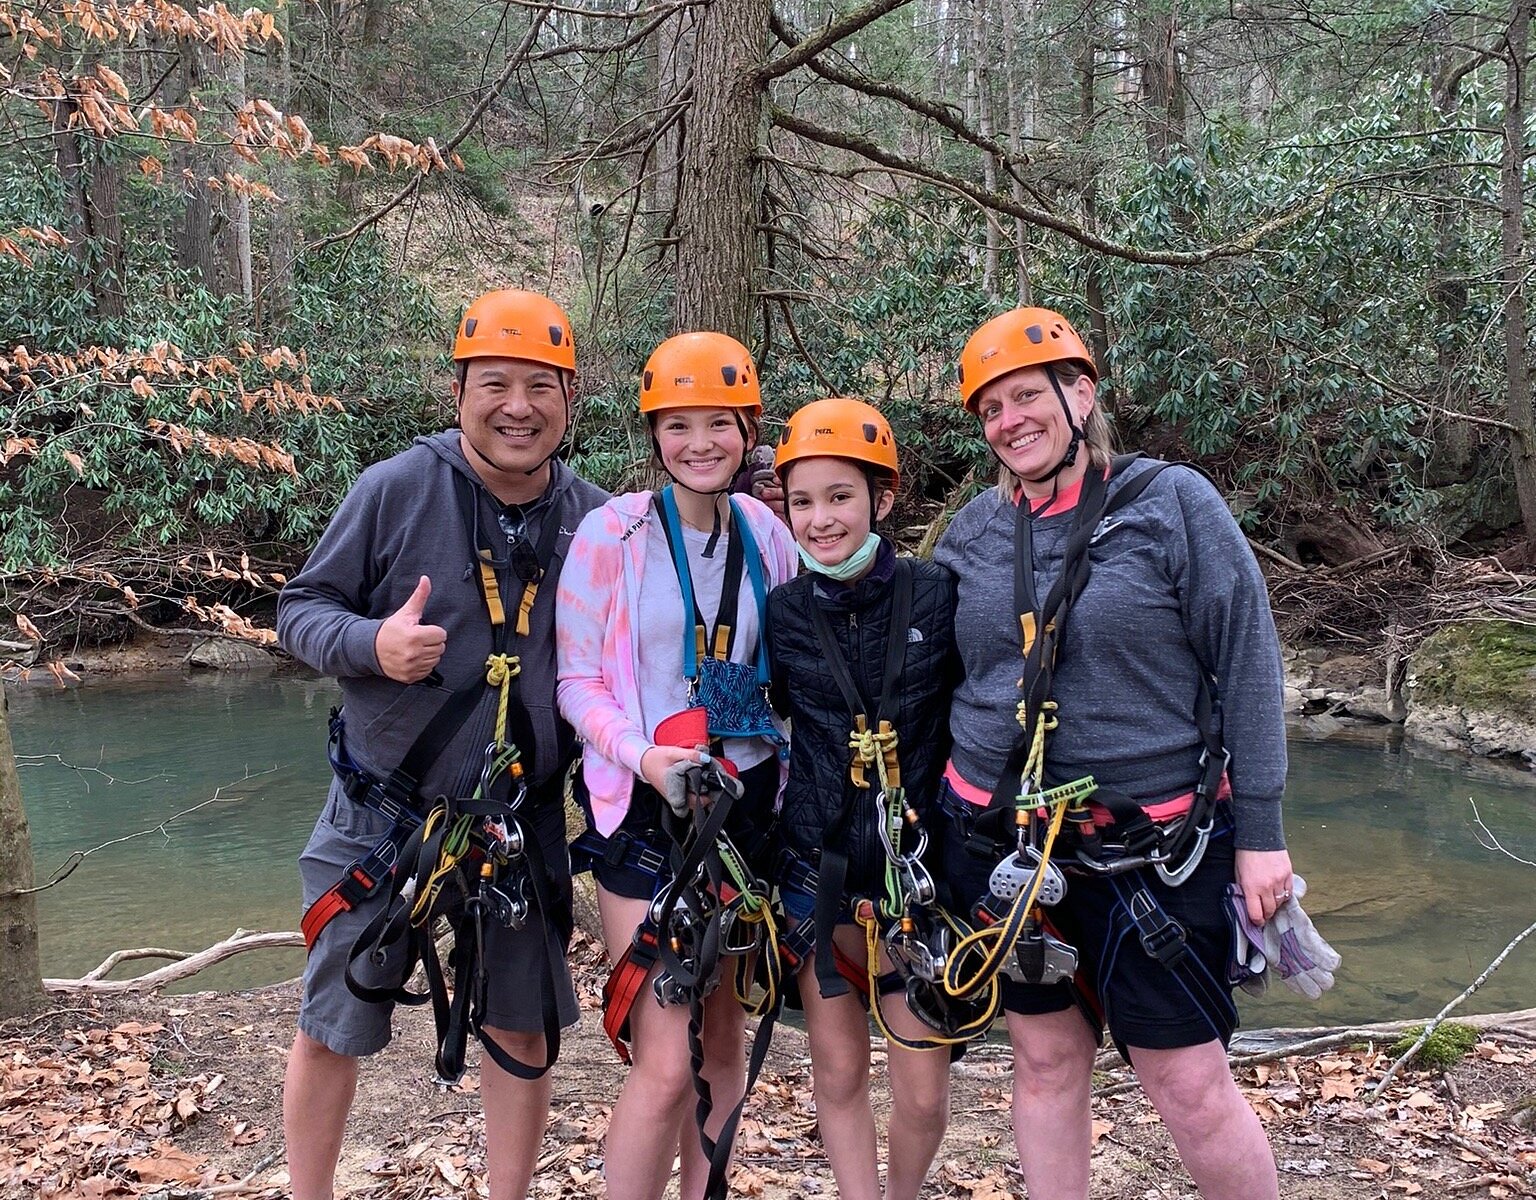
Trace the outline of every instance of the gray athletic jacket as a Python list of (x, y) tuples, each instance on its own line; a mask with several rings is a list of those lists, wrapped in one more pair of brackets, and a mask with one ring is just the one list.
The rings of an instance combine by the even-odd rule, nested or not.
[[(1068, 617), (1053, 686), (1060, 724), (1048, 741), (1047, 768), (1051, 780), (1062, 783), (1092, 773), (1100, 785), (1145, 801), (1171, 798), (1195, 785), (1202, 743), (1193, 718), (1201, 669), (1214, 674), (1220, 696), (1239, 849), (1284, 849), (1280, 807), (1287, 767), (1282, 701), (1283, 669), (1264, 580), (1250, 549), (1219, 492), (1197, 472), (1175, 466), (1162, 472), (1133, 503), (1111, 516), (1090, 551), (1091, 581)], [(934, 558), (958, 576), (956, 634), (965, 674), (950, 711), (954, 763), (965, 780), (990, 791), (1020, 730), (1015, 718), (1022, 661), (1014, 593), (1014, 528), (1016, 509), (992, 488), (961, 509), (939, 543)], [(1032, 530), (1036, 589), (1043, 598), (1059, 571), (1072, 512), (1037, 519)], [(1155, 463), (1143, 458), (1110, 483), (1110, 493)]]
[[(344, 700), (347, 750), (358, 764), (379, 778), (393, 769), (450, 694), (484, 671), (493, 640), (453, 482), (456, 473), (474, 483), (483, 544), (499, 546), (498, 502), (485, 491), (460, 451), (457, 428), (417, 441), (408, 449), (365, 470), (342, 504), (301, 572), (284, 587), (279, 599), (277, 630), (282, 647), (306, 664), (339, 680)], [(526, 509), (530, 538), (536, 546), (548, 520), (561, 523), (552, 564), (530, 616), (530, 637), (509, 637), (508, 652), (521, 656), (519, 694), (534, 726), (535, 785), (549, 780), (572, 737), (554, 708), (555, 667), (554, 614), (557, 576), (571, 537), (583, 516), (608, 498), (556, 459), (549, 491)], [(422, 622), (445, 627), (448, 642), (438, 669), (444, 683), (401, 684), (381, 674), (373, 646), (380, 624), (407, 601), (423, 574), (433, 584)], [(421, 785), (426, 796), (473, 787), (493, 728), (497, 693), (490, 688)], [(510, 596), (508, 618), (515, 618), (516, 596)]]

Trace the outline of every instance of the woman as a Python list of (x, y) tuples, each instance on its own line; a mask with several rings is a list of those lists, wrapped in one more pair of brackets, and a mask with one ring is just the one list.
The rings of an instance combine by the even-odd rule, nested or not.
[[(948, 814), (945, 869), (996, 912), (1054, 898), (1016, 926), (1002, 998), (1014, 1057), (1013, 1121), (1030, 1200), (1082, 1200), (1088, 1195), (1091, 1077), (1100, 1016), (1169, 1128), (1202, 1196), (1256, 1200), (1278, 1196), (1274, 1158), (1257, 1119), (1233, 1082), (1224, 1051), (1236, 1022), (1227, 890), (1235, 879), (1257, 924), (1290, 899), (1292, 873), (1279, 818), (1286, 766), (1278, 645), (1262, 576), (1220, 493), (1198, 472), (1136, 457), (1114, 460), (1107, 425), (1096, 406), (1097, 373), (1085, 344), (1065, 319), (1049, 309), (1020, 308), (987, 322), (970, 337), (960, 363), (962, 397), (1002, 468), (1000, 484), (960, 510), (935, 554), (958, 578), (956, 629), (965, 675), (954, 697), (950, 723), (954, 743), (942, 799)], [(1009, 816), (1004, 832), (982, 815), (989, 807)]]
[[(904, 558), (874, 528), (891, 510), (898, 479), (897, 449), (888, 423), (870, 404), (835, 397), (804, 406), (787, 423), (774, 460), (805, 574), (773, 591), (768, 602), (775, 703), (792, 719), (793, 743), (778, 832), (785, 851), (779, 885), (794, 948), (801, 947), (798, 986), (809, 1035), (818, 1124), (840, 1195), (848, 1200), (877, 1200), (882, 1195), (869, 1087), (870, 1041), (865, 992), (872, 990), (882, 1030), (887, 1030), (892, 1096), (886, 1198), (912, 1200), (917, 1196), (947, 1125), (949, 1049), (899, 994), (927, 983), (905, 957), (897, 973), (883, 945), (870, 965), (865, 934), (853, 921), (849, 907), (858, 898), (869, 902), (862, 919), (897, 931), (896, 953), (907, 951), (899, 928), (904, 918), (931, 926), (943, 923), (928, 897), (911, 895), (896, 871), (889, 876), (901, 895), (888, 892), (888, 871), (907, 853), (915, 880), (929, 879), (920, 854), (945, 758), (948, 697), (956, 672), (952, 622), (954, 587), (946, 571), (930, 563)], [(893, 804), (900, 830), (888, 848), (882, 837)], [(917, 823), (905, 820), (903, 795)]]
[[(756, 441), (761, 403), (756, 371), (744, 346), (718, 333), (689, 333), (668, 339), (654, 350), (641, 377), (640, 410), (648, 424), (657, 462), (674, 482), (665, 489), (619, 495), (584, 519), (572, 542), (558, 595), (558, 708), (584, 740), (583, 766), (590, 830), (577, 847), (591, 852), (609, 962), (620, 964), (671, 879), (663, 823), (664, 796), (678, 786), (678, 770), (703, 760), (697, 732), (677, 743), (666, 731), (694, 717), (738, 776), (744, 792), (734, 803), (731, 832), (749, 855), (764, 842), (780, 780), (779, 737), (766, 707), (766, 656), (760, 643), (767, 590), (795, 574), (794, 542), (780, 520), (751, 497), (729, 496), (730, 485)], [(663, 1194), (674, 1157), (680, 1155), (682, 1200), (699, 1200), (710, 1172), (694, 1122), (686, 1004), (661, 1004), (652, 990), (659, 965), (652, 965), (627, 1014), (633, 1064), (613, 1111), (605, 1144), (605, 1175), (612, 1200), (653, 1200)], [(703, 1000), (703, 1069), (713, 1097), (712, 1137), (743, 1092), (743, 1013), (728, 985)]]

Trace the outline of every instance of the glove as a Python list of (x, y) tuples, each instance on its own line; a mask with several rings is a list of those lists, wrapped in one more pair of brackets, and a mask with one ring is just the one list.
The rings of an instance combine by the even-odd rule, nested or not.
[(717, 790), (733, 800), (740, 798), (744, 792), (744, 786), (738, 777), (725, 767), (726, 759), (718, 759), (707, 753), (702, 753), (699, 768), (698, 791)]
[(743, 786), (739, 779), (721, 766), (718, 761), (701, 747), (699, 762), (681, 760), (669, 767), (664, 776), (663, 796), (672, 812), (680, 818), (689, 814), (691, 798), (708, 789), (721, 791), (736, 799), (743, 794)]
[(1294, 874), (1290, 896), (1261, 929), (1255, 929), (1247, 918), (1241, 902), (1241, 891), (1237, 892), (1239, 912), (1245, 933), (1262, 951), (1268, 963), (1291, 990), (1310, 999), (1317, 999), (1334, 984), (1334, 972), (1342, 961), (1340, 956), (1320, 935), (1299, 903), (1307, 890), (1305, 879)]
[(690, 797), (697, 794), (699, 764), (686, 758), (672, 764), (664, 774), (662, 795), (672, 812), (679, 817), (687, 817), (690, 807)]
[(1234, 939), (1234, 953), (1228, 967), (1227, 983), (1239, 987), (1250, 995), (1261, 996), (1267, 991), (1268, 979), (1267, 971), (1268, 961), (1263, 949), (1263, 932), (1261, 927), (1254, 926), (1249, 917), (1243, 892), (1235, 882), (1227, 885), (1228, 900), (1227, 915)]

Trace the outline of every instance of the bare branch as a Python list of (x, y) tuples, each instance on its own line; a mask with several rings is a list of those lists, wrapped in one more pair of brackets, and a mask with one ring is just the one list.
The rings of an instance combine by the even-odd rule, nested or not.
[(1405, 1064), (1415, 1056), (1446, 1017), (1485, 983), (1519, 944), (1536, 931), (1535, 921), (1514, 938), (1463, 991), (1442, 1008), (1425, 1026), (1415, 1041), (1389, 1068), (1371, 1094), (1372, 1102), (1379, 1101), (1385, 1089)]
[[(238, 929), (231, 937), (193, 954), (150, 947), (116, 952), (90, 973), (80, 979), (43, 979), (44, 990), (51, 993), (110, 992), (152, 992), (197, 973), (244, 951), (304, 946), (302, 934), (295, 932), (251, 932)], [(172, 964), (128, 980), (109, 980), (103, 976), (121, 962), (149, 957), (167, 957), (176, 959)]]
[(805, 64), (822, 52), (890, 12), (905, 5), (910, 0), (869, 0), (869, 2), (851, 12), (845, 17), (826, 26), (818, 33), (808, 36), (784, 54), (758, 68), (749, 78), (752, 86), (759, 87)]
[[(490, 106), (504, 89), (518, 67), (525, 61), (552, 6), (542, 3), (521, 43), (508, 57), (500, 74), (485, 91), (461, 126), (438, 150), (445, 157), (468, 137)], [(357, 222), (345, 232), (324, 238), (308, 247), (312, 252), (340, 242), (349, 241), (415, 195), (427, 174), (423, 172), (417, 174), (385, 204)]]
[[(9, 890), (0, 894), (0, 900), (7, 900), (43, 891), (63, 881), (89, 856), (110, 847), (159, 832), (163, 837), (170, 838), (167, 828), (172, 822), (214, 804), (235, 802), (239, 797), (225, 796), (222, 786), (211, 797), (166, 818), (154, 826), (112, 839), (90, 848), (71, 852), (64, 861), (52, 871), (45, 882), (30, 888)], [(248, 770), (239, 782), (245, 782), (269, 773), (274, 769), (252, 773)]]
[(823, 145), (846, 150), (887, 168), (949, 187), (985, 208), (1011, 215), (1036, 226), (1058, 232), (1088, 248), (1127, 261), (1156, 265), (1191, 266), (1250, 253), (1267, 237), (1318, 212), (1330, 196), (1328, 189), (1312, 200), (1248, 231), (1241, 238), (1193, 251), (1164, 251), (1146, 250), (1100, 237), (1068, 218), (1017, 201), (1011, 196), (993, 192), (967, 179), (894, 153), (861, 136), (824, 128), (776, 106), (771, 111), (774, 125)]
[[(994, 156), (1007, 168), (1028, 163), (1029, 156), (981, 134), (966, 124), (957, 105), (917, 95), (884, 81), (874, 79), (862, 73), (843, 69), (817, 57), (807, 64), (814, 73), (829, 81), (869, 96), (891, 100), (919, 115), (927, 118), (947, 129), (961, 139)], [(794, 44), (794, 33), (775, 12), (772, 21), (775, 33), (787, 43)]]

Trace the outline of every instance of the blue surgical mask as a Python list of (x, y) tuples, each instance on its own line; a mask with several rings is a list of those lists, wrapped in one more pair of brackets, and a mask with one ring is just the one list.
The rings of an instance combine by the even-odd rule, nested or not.
[(841, 562), (831, 566), (820, 563), (802, 545), (798, 549), (800, 560), (808, 570), (838, 581), (845, 582), (858, 577), (872, 566), (882, 540), (877, 533), (871, 531), (857, 551)]

